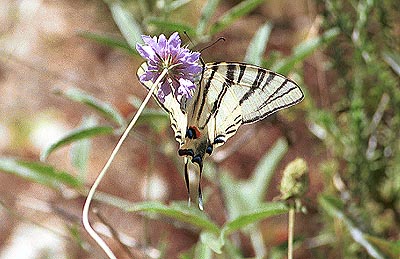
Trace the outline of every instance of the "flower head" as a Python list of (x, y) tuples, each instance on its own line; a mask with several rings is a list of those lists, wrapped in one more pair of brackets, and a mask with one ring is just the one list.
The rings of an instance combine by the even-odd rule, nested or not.
[(168, 69), (167, 75), (161, 82), (157, 95), (158, 99), (162, 102), (164, 102), (166, 96), (172, 93), (179, 102), (182, 97), (191, 98), (195, 87), (194, 81), (196, 77), (201, 71), (201, 67), (198, 63), (200, 52), (192, 52), (188, 49), (184, 47), (181, 47), (181, 40), (177, 32), (174, 32), (168, 40), (162, 33), (158, 38), (156, 36), (152, 37), (143, 35), (142, 37), (144, 44), (137, 44), (136, 48), (138, 52), (143, 58), (147, 59), (147, 63), (148, 67), (144, 74), (139, 79), (143, 82), (150, 81), (155, 82), (165, 68)]
[(285, 200), (291, 198), (300, 198), (304, 195), (307, 190), (308, 186), (308, 168), (306, 163), (303, 159), (297, 158), (289, 163), (284, 170), (280, 188), (281, 198)]

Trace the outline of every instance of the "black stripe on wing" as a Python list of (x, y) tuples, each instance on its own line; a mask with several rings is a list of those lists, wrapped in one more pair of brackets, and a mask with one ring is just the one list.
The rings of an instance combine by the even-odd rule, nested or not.
[[(290, 102), (286, 102), (282, 105), (278, 105), (272, 109), (266, 109), (265, 112), (264, 112), (257, 116), (252, 117), (250, 120), (244, 120), (243, 123), (250, 123), (255, 122), (269, 116), (270, 115), (278, 111), (279, 110), (292, 106), (298, 103), (304, 98), (304, 94), (295, 82), (287, 78), (285, 78), (284, 82), (258, 107), (258, 111), (262, 111), (266, 106), (279, 99), (289, 95), (292, 91), (299, 91), (299, 97), (298, 97), (294, 99)], [(288, 88), (283, 92), (279, 92), (288, 84), (289, 84), (293, 87)]]
[[(234, 73), (236, 68), (236, 64), (227, 64), (226, 79), (222, 86), (222, 90), (218, 95), (217, 99), (213, 102), (212, 108), (203, 126), (204, 127), (207, 125), (212, 116), (216, 116), (221, 105), (224, 97), (232, 83), (234, 79)], [(214, 73), (208, 80), (210, 84), (211, 85)], [(216, 73), (218, 69), (217, 65), (216, 68), (217, 68), (215, 71)]]
[(241, 99), (240, 98), (239, 104), (242, 105), (242, 103), (250, 98), (251, 95), (258, 89), (264, 78), (267, 71), (261, 68), (258, 68), (257, 76), (256, 77), (252, 84), (252, 85), (248, 91), (248, 93), (247, 91)]
[[(202, 99), (200, 105), (200, 107), (198, 111), (197, 117), (197, 121), (199, 120), (202, 112), (203, 111), (207, 96), (209, 89), (211, 85), (212, 79), (213, 78), (215, 73), (218, 69), (218, 67), (216, 66), (211, 68), (212, 70), (210, 77), (208, 78), (203, 91), (202, 94), (203, 94)], [(202, 83), (201, 81), (200, 86)], [(204, 78), (201, 79), (204, 80)], [(196, 104), (197, 106), (197, 103)]]

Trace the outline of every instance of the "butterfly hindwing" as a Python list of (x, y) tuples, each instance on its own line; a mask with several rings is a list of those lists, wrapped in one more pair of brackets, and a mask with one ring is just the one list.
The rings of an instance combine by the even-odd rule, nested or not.
[[(171, 126), (174, 131), (175, 135), (175, 139), (181, 144), (184, 140), (186, 132), (187, 124), (187, 117), (184, 112), (185, 112), (186, 107), (182, 107), (182, 106), (175, 98), (172, 94), (165, 96), (164, 102), (162, 102), (158, 99), (157, 94), (159, 87), (159, 85), (154, 92), (153, 95), (154, 98), (162, 109), (166, 111), (170, 115)], [(147, 67), (147, 62), (142, 63), (137, 72), (138, 79), (146, 71)], [(141, 82), (149, 91), (153, 83), (151, 81)]]

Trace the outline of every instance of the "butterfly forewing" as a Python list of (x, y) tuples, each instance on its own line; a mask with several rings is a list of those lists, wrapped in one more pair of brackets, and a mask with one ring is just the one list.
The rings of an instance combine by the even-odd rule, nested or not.
[[(234, 135), (241, 124), (256, 122), (270, 115), (279, 110), (293, 105), (299, 102), (304, 98), (304, 94), (296, 83), (289, 79), (275, 72), (256, 66), (242, 63), (226, 62), (210, 63), (205, 65), (201, 80), (197, 84), (197, 88), (192, 99), (188, 100), (184, 107), (177, 101), (173, 95), (166, 95), (164, 102), (158, 100), (157, 95), (158, 87), (153, 95), (161, 107), (169, 113), (172, 127), (175, 132), (175, 138), (181, 145), (184, 141), (186, 131), (188, 126), (195, 126), (201, 130), (207, 127), (210, 141), (212, 141), (217, 137), (221, 137), (225, 141), (230, 137)], [(143, 63), (137, 72), (138, 76), (142, 75), (147, 68), (147, 64)], [(149, 81), (143, 84), (149, 90), (152, 83)]]
[(241, 124), (255, 122), (264, 118), (279, 110), (295, 104), (301, 101), (304, 96), (300, 88), (291, 80), (274, 72), (256, 66), (240, 63), (224, 63), (212, 63), (206, 64), (201, 83), (199, 93), (202, 93), (202, 101), (195, 103), (193, 110), (197, 111), (193, 115), (199, 125), (208, 125), (208, 132), (210, 141), (218, 137), (225, 142), (228, 138), (234, 135)]
[(236, 97), (237, 101), (234, 105), (240, 105), (242, 118), (242, 123), (250, 123), (255, 122), (264, 118), (279, 110), (293, 105), (301, 101), (305, 97), (298, 85), (291, 80), (281, 75), (269, 70), (255, 66), (241, 63), (224, 63), (212, 63), (206, 65), (206, 71), (215, 71), (214, 73), (206, 72), (203, 81), (211, 80), (211, 82), (227, 82), (228, 88)]

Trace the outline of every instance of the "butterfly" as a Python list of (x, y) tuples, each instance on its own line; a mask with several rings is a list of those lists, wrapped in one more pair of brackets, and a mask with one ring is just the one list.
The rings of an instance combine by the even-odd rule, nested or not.
[[(175, 133), (175, 138), (179, 144), (178, 154), (184, 158), (185, 166), (185, 181), (190, 200), (190, 195), (188, 171), (188, 159), (199, 166), (200, 180), (203, 169), (203, 162), (206, 157), (211, 155), (214, 149), (222, 145), (237, 132), (240, 125), (256, 122), (280, 110), (294, 105), (303, 100), (304, 94), (298, 85), (292, 80), (272, 71), (253, 65), (235, 62), (214, 62), (203, 65), (202, 71), (196, 85), (192, 98), (182, 98), (179, 103), (172, 94), (166, 96), (163, 102), (158, 99), (155, 90), (153, 96), (158, 103), (170, 116), (171, 126)], [(198, 206), (203, 209), (201, 186), (199, 179), (198, 190)], [(139, 67), (137, 74), (138, 78), (147, 70), (146, 62)], [(149, 90), (153, 82), (141, 83)]]

